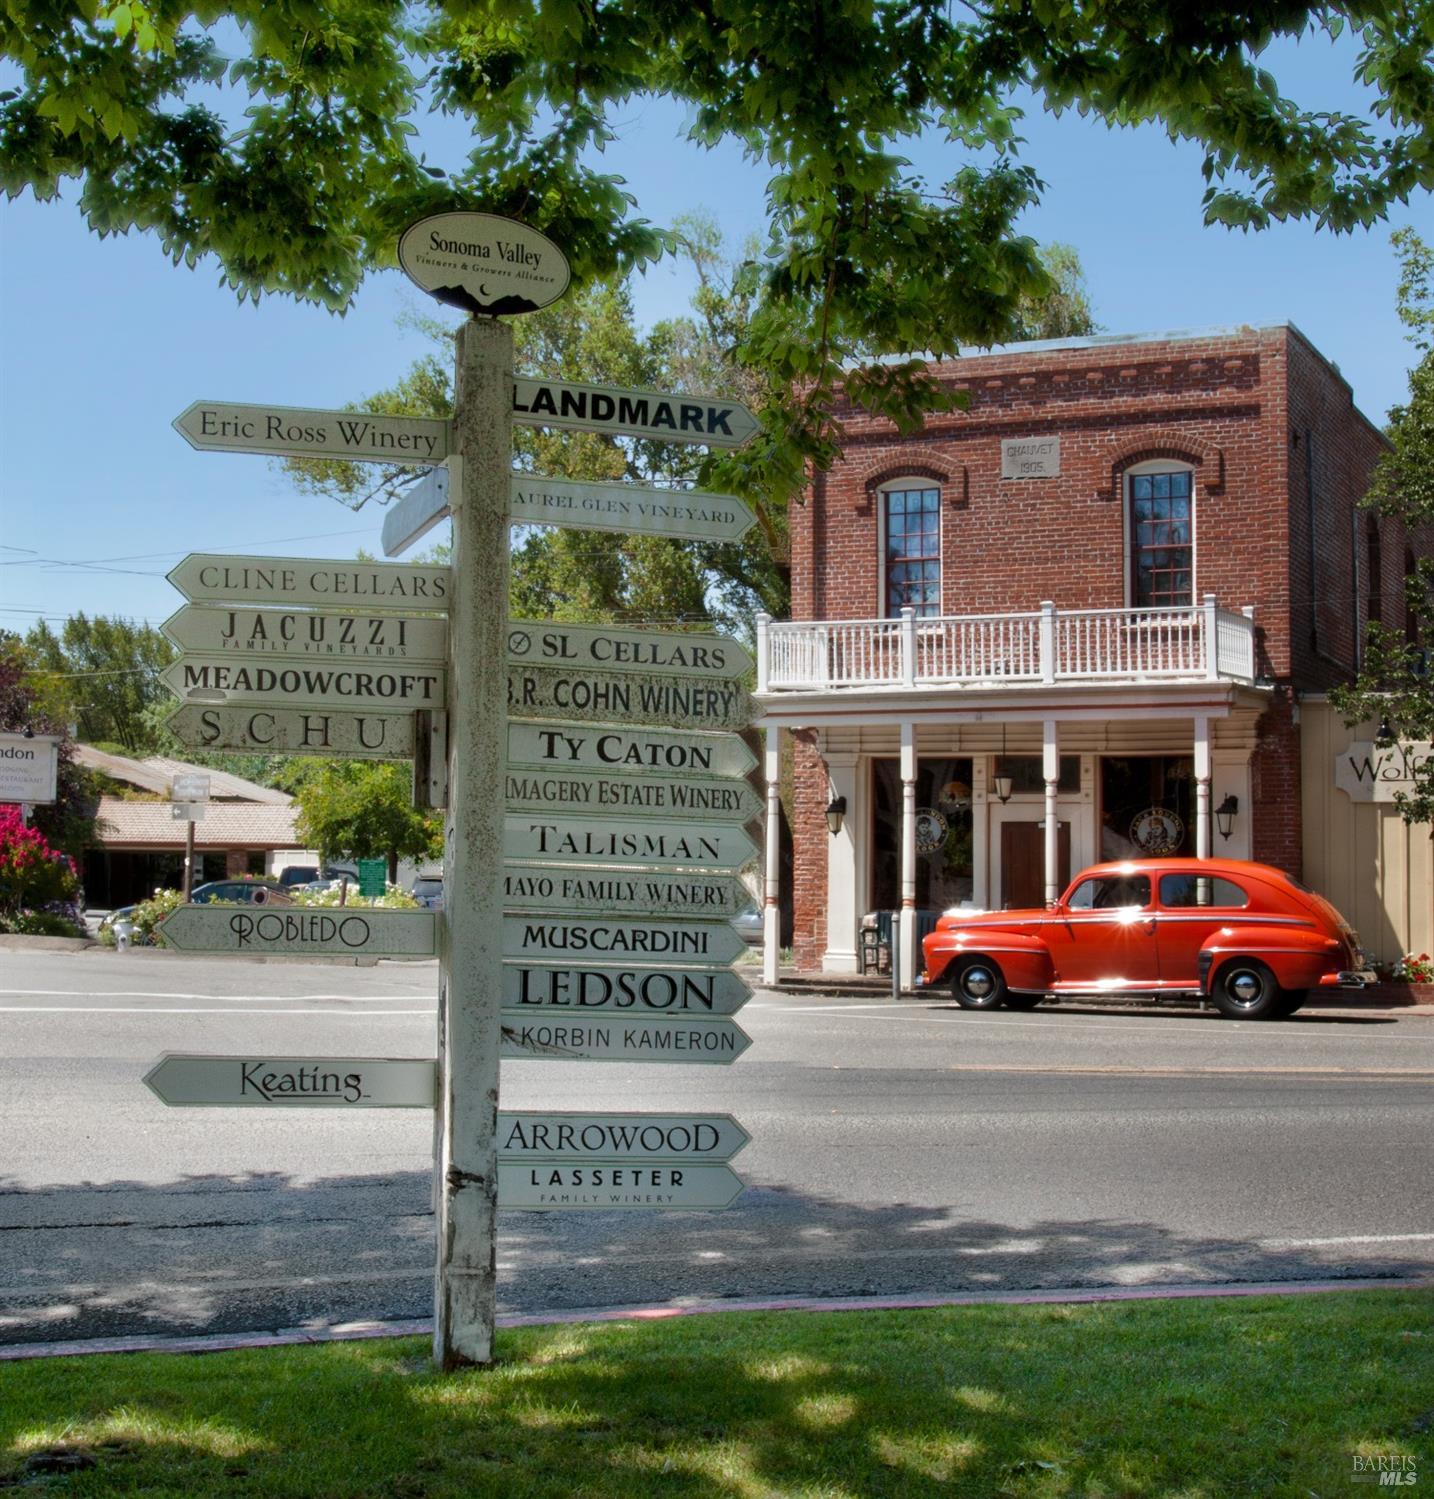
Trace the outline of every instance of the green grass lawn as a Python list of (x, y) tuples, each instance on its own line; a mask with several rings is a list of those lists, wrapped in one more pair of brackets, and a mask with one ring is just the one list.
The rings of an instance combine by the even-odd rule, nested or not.
[(1060, 1306), (987, 1306), (913, 1312), (742, 1314), (528, 1329), (500, 1333), (498, 1366), (444, 1377), (431, 1372), (425, 1340), (383, 1340), (222, 1354), (79, 1357), (0, 1365), (0, 1493), (306, 1496), (738, 1496), (1184, 1496), (1359, 1496), (1369, 1491), (1352, 1480), (1355, 1456), (1412, 1456), (1420, 1466), (1413, 1496), (1434, 1485), (1434, 1292), (1392, 1290), (1295, 1297)]

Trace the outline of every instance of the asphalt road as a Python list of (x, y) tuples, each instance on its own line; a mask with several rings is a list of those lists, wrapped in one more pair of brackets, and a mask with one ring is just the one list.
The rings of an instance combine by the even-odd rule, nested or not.
[[(759, 994), (738, 1018), (755, 1043), (732, 1068), (505, 1061), (502, 1102), (508, 1108), (733, 1112), (755, 1138), (733, 1164), (749, 1188), (727, 1213), (503, 1213), (499, 1248), (501, 1309), (538, 1312), (727, 1297), (925, 1294), (980, 1290), (1409, 1275), (1434, 1271), (1434, 1017), (1349, 1020), (1318, 1014), (1266, 1025), (1175, 1013), (967, 1013), (931, 1001), (892, 1003)], [(0, 1342), (283, 1328), (355, 1319), (426, 1316), (431, 1310), (430, 1115), (421, 1111), (166, 1110), (139, 1082), (160, 1051), (423, 1056), (434, 1048), (434, 965), (246, 964), (174, 955), (94, 953), (4, 955), (0, 968)]]

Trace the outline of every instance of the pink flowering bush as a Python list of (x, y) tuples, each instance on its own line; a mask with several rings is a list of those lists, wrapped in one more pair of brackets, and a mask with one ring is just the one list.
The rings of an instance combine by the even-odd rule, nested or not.
[(18, 806), (0, 805), (0, 914), (11, 915), (72, 899), (78, 890), (78, 879), (72, 860), (60, 851), (52, 849), (41, 832), (24, 824)]

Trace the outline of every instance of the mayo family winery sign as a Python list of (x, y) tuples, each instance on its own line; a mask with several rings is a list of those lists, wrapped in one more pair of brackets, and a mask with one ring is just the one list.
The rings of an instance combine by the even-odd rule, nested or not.
[(446, 420), (292, 407), (195, 401), (172, 423), (191, 446), (199, 450), (263, 454), (267, 456), (316, 457), (409, 464), (440, 464), (447, 456), (451, 443), (450, 425)]
[(528, 474), (513, 474), (510, 484), (510, 518), (514, 523), (560, 525), (568, 528), (666, 536), (675, 539), (722, 542), (739, 540), (757, 521), (752, 511), (734, 496), (665, 489), (630, 483), (560, 479)]
[(568, 771), (594, 770), (644, 776), (653, 771), (722, 777), (743, 777), (756, 766), (757, 760), (742, 740), (732, 733), (705, 733), (659, 728), (592, 728), (585, 725), (530, 723), (509, 720), (507, 739), (509, 765)]
[(503, 969), (503, 1005), (505, 1009), (540, 1008), (585, 1011), (734, 1014), (746, 1004), (753, 990), (732, 968), (640, 967), (614, 967), (508, 962)]
[(479, 212), (455, 211), (428, 216), (410, 226), (399, 239), (398, 257), (401, 267), (418, 286), (441, 302), (471, 313), (493, 316), (531, 313), (552, 304), (564, 294), (571, 278), (565, 254), (543, 234), (518, 221)]
[(656, 391), (570, 383), (553, 380), (520, 377), (513, 381), (513, 421), (526, 425), (624, 433), (665, 441), (733, 448), (742, 447), (754, 437), (759, 427), (756, 417), (741, 403), (723, 398), (669, 394)]
[(748, 693), (738, 684), (682, 675), (627, 675), (617, 672), (585, 671), (570, 667), (535, 665), (509, 665), (507, 680), (508, 712), (512, 717), (608, 723), (674, 724), (699, 729), (734, 730), (747, 726), (753, 717)]
[(414, 722), (412, 713), (357, 712), (253, 707), (184, 703), (166, 722), (179, 741), (192, 749), (271, 754), (317, 755), (339, 758), (412, 759), (414, 752)]
[(358, 660), (443, 665), (447, 656), (447, 622), (443, 616), (419, 616), (327, 610), (310, 611), (189, 605), (180, 609), (161, 626), (164, 634), (183, 650), (219, 655), (301, 657), (326, 661)]
[(416, 665), (411, 668), (382, 665), (344, 666), (277, 661), (263, 663), (249, 659), (183, 654), (160, 674), (160, 679), (181, 699), (251, 703), (308, 704), (363, 708), (442, 709), (445, 701), (445, 674), (442, 668)]
[(165, 1053), (142, 1081), (169, 1106), (356, 1108), (396, 1107), (433, 1108), (435, 1099), (435, 1065), (431, 1059), (403, 1059), (234, 1057)]
[(545, 664), (632, 673), (670, 671), (695, 677), (738, 678), (752, 668), (752, 658), (738, 642), (716, 634), (663, 632), (607, 626), (585, 626), (543, 622), (510, 620), (508, 628), (508, 661), (514, 664)]
[(262, 558), (190, 554), (167, 575), (168, 581), (190, 601), (207, 603), (319, 607), (330, 605), (356, 610), (446, 610), (450, 593), (450, 572), (446, 567), (283, 558)]
[(618, 868), (575, 871), (528, 863), (509, 863), (504, 866), (504, 904), (508, 911), (594, 911), (613, 914), (645, 913), (680, 916), (733, 917), (751, 901), (744, 886), (736, 877), (698, 873), (670, 874), (658, 871), (628, 871)]
[(376, 957), (430, 957), (436, 954), (435, 916), (431, 911), (302, 907), (298, 906), (238, 908), (204, 904), (180, 905), (158, 926), (166, 944), (183, 951), (265, 954), (274, 953)]

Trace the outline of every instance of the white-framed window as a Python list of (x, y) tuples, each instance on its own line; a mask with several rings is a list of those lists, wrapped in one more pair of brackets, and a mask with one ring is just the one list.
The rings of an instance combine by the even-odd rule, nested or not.
[(898, 479), (881, 487), (882, 551), (882, 585), (883, 615), (897, 618), (904, 607), (912, 607), (918, 617), (939, 615), (941, 603), (941, 485), (927, 478)]
[(1130, 607), (1155, 609), (1188, 606), (1195, 602), (1196, 526), (1194, 469), (1189, 465), (1171, 460), (1155, 460), (1133, 466), (1125, 473), (1126, 510), (1127, 599)]

